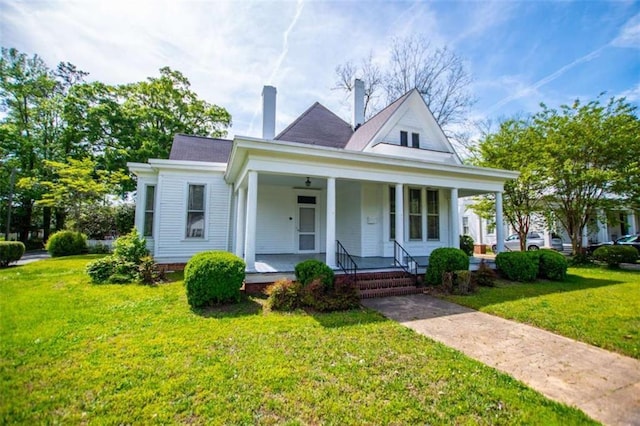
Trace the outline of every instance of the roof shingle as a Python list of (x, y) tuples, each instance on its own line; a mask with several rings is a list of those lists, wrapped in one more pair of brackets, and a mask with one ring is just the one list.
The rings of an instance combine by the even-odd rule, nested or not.
[(203, 137), (181, 134), (175, 134), (171, 151), (169, 157), (170, 160), (196, 161), (222, 163), (227, 163), (229, 158), (233, 143), (232, 140)]
[(302, 114), (291, 124), (274, 138), (277, 140), (288, 141), (335, 148), (344, 148), (353, 133), (350, 125), (318, 102), (316, 102)]

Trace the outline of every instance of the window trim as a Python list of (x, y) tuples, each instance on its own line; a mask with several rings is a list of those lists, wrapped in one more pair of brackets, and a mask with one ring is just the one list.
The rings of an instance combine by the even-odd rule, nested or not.
[(465, 235), (469, 235), (470, 233), (469, 220), (469, 216), (463, 216), (462, 219), (462, 234)]
[(420, 147), (420, 142), (419, 133), (412, 132), (412, 148), (419, 149)]
[[(155, 208), (157, 188), (157, 184), (146, 184), (145, 189), (143, 219), (142, 233), (144, 237), (149, 237), (153, 238), (154, 225), (155, 215)], [(153, 199), (151, 205), (151, 209), (148, 209), (149, 199), (149, 188), (153, 188)], [(146, 231), (148, 222), (147, 219), (147, 214), (151, 214), (150, 232), (148, 235)]]
[[(423, 224), (422, 216), (423, 218), (422, 201), (422, 188), (409, 187), (407, 196), (408, 204), (408, 216), (407, 214), (408, 222), (408, 236), (409, 241), (423, 241), (424, 230), (422, 226)], [(419, 235), (413, 238), (411, 234), (412, 230), (411, 225), (411, 221), (412, 217), (417, 217), (419, 220)], [(418, 208), (418, 212), (412, 212), (411, 208), (412, 196), (412, 192), (418, 194), (418, 202), (417, 204)]]
[[(427, 241), (441, 241), (440, 222), (440, 191), (436, 189), (427, 189), (426, 198), (427, 196), (427, 209), (426, 213), (427, 219)], [(436, 193), (434, 198), (436, 209), (434, 213), (429, 212), (429, 206), (433, 204), (430, 201), (429, 193)], [(437, 235), (433, 236), (429, 233), (431, 220), (435, 220), (437, 225)]]
[[(395, 220), (396, 214), (395, 197), (396, 189), (395, 185), (390, 185), (388, 193), (389, 199), (389, 241), (396, 241), (396, 234), (395, 236), (396, 228)], [(391, 232), (393, 229), (393, 233)]]
[(400, 131), (400, 146), (407, 147), (408, 145), (408, 132), (406, 131)]
[[(208, 220), (207, 213), (208, 207), (207, 198), (207, 184), (199, 182), (187, 182), (186, 184), (184, 212), (185, 212), (184, 220), (183, 235), (184, 240), (197, 241), (201, 241), (206, 239), (208, 227)], [(201, 210), (203, 214), (203, 229), (202, 236), (189, 236), (188, 228), (189, 224), (189, 212), (200, 212), (200, 210), (189, 210), (189, 203), (190, 187), (192, 186), (203, 186), (203, 210)]]

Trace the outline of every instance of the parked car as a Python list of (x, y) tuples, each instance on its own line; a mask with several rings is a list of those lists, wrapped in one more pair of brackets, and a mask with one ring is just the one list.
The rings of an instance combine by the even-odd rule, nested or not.
[(593, 253), (596, 249), (602, 246), (609, 245), (630, 245), (636, 248), (640, 253), (640, 234), (628, 234), (630, 235), (625, 235), (619, 238), (614, 241), (609, 241), (591, 244), (587, 248), (589, 253)]
[[(544, 247), (545, 245), (544, 235), (537, 232), (531, 232), (527, 234), (526, 246), (525, 244), (527, 250), (537, 250)], [(513, 234), (505, 239), (504, 245), (506, 250), (511, 251), (520, 251), (520, 239), (518, 234)], [(563, 251), (563, 240), (556, 234), (552, 234), (551, 243), (551, 248), (558, 251)], [(497, 245), (494, 244), (491, 249), (496, 253)]]

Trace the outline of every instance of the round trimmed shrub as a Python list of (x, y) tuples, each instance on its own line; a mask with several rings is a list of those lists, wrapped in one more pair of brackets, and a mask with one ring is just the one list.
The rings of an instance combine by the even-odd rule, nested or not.
[(18, 261), (21, 258), (25, 251), (25, 246), (22, 242), (18, 241), (0, 241), (0, 267), (6, 267), (12, 262)]
[(86, 236), (80, 232), (66, 231), (59, 231), (50, 236), (46, 246), (46, 249), (52, 257), (57, 257), (77, 255), (87, 252)]
[(564, 255), (554, 250), (543, 249), (538, 251), (539, 255), (539, 264), (538, 275), (539, 277), (557, 281), (563, 281), (566, 277), (568, 266), (568, 262)]
[(432, 251), (429, 257), (429, 263), (426, 272), (425, 279), (426, 283), (433, 285), (438, 285), (442, 283), (442, 279), (443, 273), (469, 269), (469, 258), (462, 249), (443, 247)]
[(503, 274), (511, 281), (530, 282), (535, 280), (538, 274), (538, 265), (535, 260), (540, 258), (539, 257), (530, 255), (530, 252), (501, 252), (496, 257), (496, 265), (499, 271)]
[(619, 245), (605, 245), (596, 249), (593, 253), (593, 259), (604, 262), (611, 268), (618, 268), (621, 263), (635, 263), (638, 258), (638, 252), (633, 246)]
[(473, 256), (474, 248), (474, 241), (472, 237), (468, 235), (460, 235), (459, 239), (459, 243), (460, 249), (464, 251), (467, 256)]
[(218, 251), (211, 251), (197, 254), (191, 258), (185, 267), (184, 274), (184, 282), (186, 287), (187, 299), (190, 306), (196, 308), (218, 303), (238, 302), (241, 296), (240, 291), (245, 275), (245, 262), (234, 254)]
[(302, 286), (297, 282), (293, 282), (287, 279), (280, 279), (265, 289), (268, 296), (268, 304), (272, 310), (281, 311), (294, 311), (302, 306)]
[(309, 259), (299, 263), (295, 267), (295, 275), (296, 279), (303, 287), (306, 286), (316, 279), (320, 280), (325, 288), (329, 289), (333, 288), (335, 275), (332, 269), (324, 263), (318, 260), (313, 259)]

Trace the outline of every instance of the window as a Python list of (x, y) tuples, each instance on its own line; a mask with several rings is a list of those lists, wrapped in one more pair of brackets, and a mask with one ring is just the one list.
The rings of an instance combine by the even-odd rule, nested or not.
[(412, 133), (412, 147), (415, 148), (420, 148), (419, 135), (418, 133)]
[(396, 206), (395, 187), (391, 186), (393, 187), (389, 187), (389, 194), (390, 216), (390, 240), (395, 240), (395, 225), (396, 227), (395, 218)]
[(405, 147), (408, 146), (408, 133), (405, 131), (401, 131), (400, 134), (400, 145)]
[(422, 240), (422, 189), (409, 188), (409, 240)]
[(465, 216), (462, 219), (463, 231), (463, 235), (469, 235), (470, 230), (469, 227), (469, 217)]
[(427, 240), (440, 240), (439, 229), (439, 194), (437, 190), (427, 190)]
[(188, 194), (187, 218), (186, 233), (186, 238), (204, 238), (205, 209), (205, 185), (194, 185), (190, 184)]
[(153, 235), (153, 219), (154, 215), (155, 193), (155, 185), (146, 185), (145, 204), (144, 224), (143, 228), (145, 237)]

